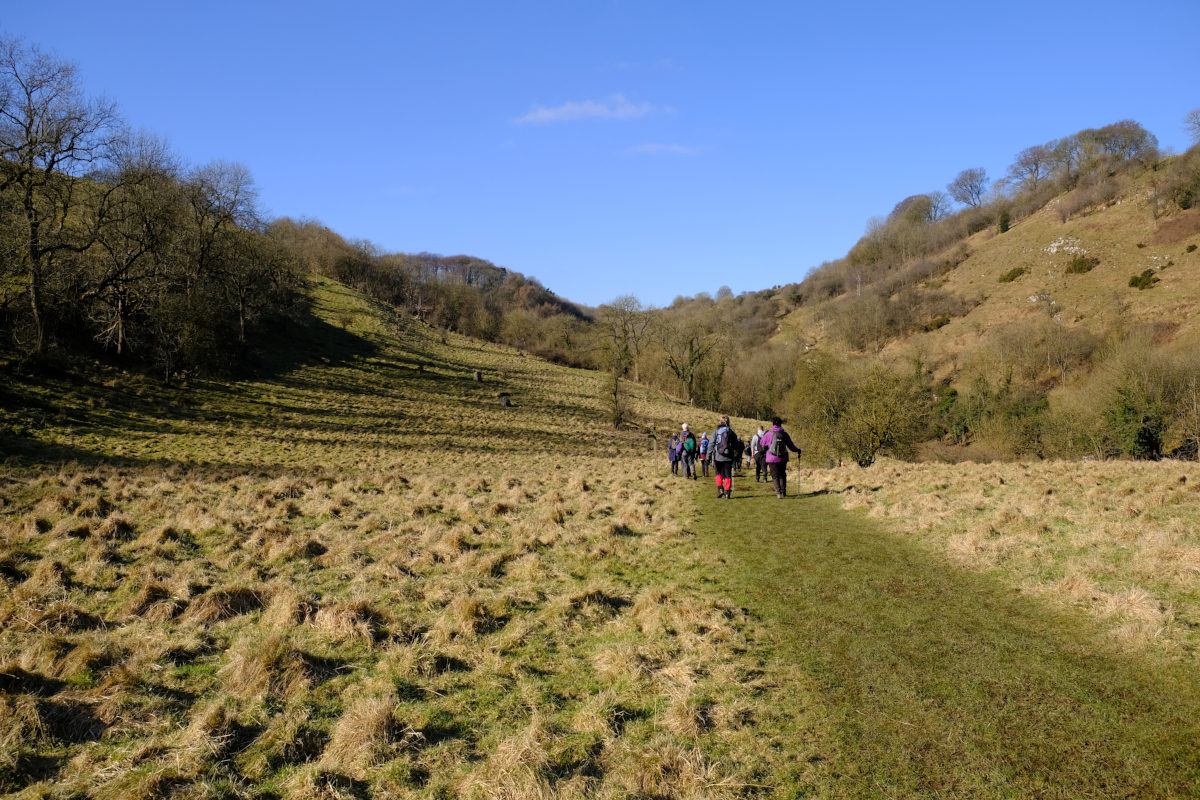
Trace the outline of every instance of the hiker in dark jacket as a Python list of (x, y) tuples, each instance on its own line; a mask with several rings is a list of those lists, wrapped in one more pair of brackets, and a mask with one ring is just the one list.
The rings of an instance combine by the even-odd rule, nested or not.
[(772, 428), (764, 434), (760, 440), (760, 446), (765, 448), (766, 453), (765, 460), (775, 486), (777, 498), (782, 498), (786, 496), (786, 468), (789, 457), (788, 449), (800, 456), (801, 451), (793, 442), (787, 432), (782, 429), (782, 419), (775, 416), (772, 420)]
[(708, 478), (708, 468), (710, 460), (710, 441), (707, 432), (703, 433), (699, 443), (699, 457), (703, 477)]
[(690, 431), (687, 423), (683, 423), (681, 427), (680, 440), (680, 454), (683, 465), (685, 478), (696, 479), (695, 459), (698, 451), (698, 444), (694, 433)]
[(764, 428), (760, 425), (755, 435), (752, 439), (750, 448), (755, 467), (755, 476), (756, 482), (767, 481), (767, 469), (765, 461), (766, 452), (761, 442), (762, 438), (765, 434)]
[(679, 438), (677, 435), (672, 435), (669, 440), (668, 447), (668, 458), (670, 465), (671, 472), (674, 476), (679, 474), (679, 458), (678, 454)]
[(736, 448), (737, 438), (730, 426), (730, 421), (728, 415), (722, 415), (709, 448), (715, 469), (718, 498), (730, 499), (733, 485), (733, 469), (736, 461), (741, 460)]

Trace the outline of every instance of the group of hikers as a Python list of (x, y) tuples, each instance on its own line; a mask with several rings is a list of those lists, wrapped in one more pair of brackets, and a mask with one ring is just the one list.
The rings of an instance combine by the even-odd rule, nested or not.
[(735, 468), (754, 466), (756, 482), (769, 480), (773, 482), (777, 498), (786, 497), (786, 470), (790, 451), (799, 455), (801, 451), (782, 427), (782, 419), (773, 417), (769, 431), (760, 425), (757, 432), (748, 443), (743, 442), (732, 429), (728, 415), (722, 415), (711, 439), (705, 431), (698, 440), (686, 422), (681, 425), (681, 433), (671, 435), (668, 445), (668, 458), (672, 474), (697, 480), (697, 469), (707, 478), (710, 464), (714, 469), (719, 498), (731, 498)]

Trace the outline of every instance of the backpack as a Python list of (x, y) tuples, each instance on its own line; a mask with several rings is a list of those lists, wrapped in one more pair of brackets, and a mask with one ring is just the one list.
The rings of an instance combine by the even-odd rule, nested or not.
[(772, 433), (771, 441), (768, 447), (768, 454), (778, 458), (787, 458), (787, 452), (783, 430)]
[(695, 438), (690, 432), (684, 439), (683, 444), (684, 450), (689, 453), (693, 452), (695, 449)]
[(741, 444), (736, 435), (730, 428), (726, 427), (718, 433), (716, 444), (716, 452), (721, 456), (722, 460), (737, 460), (740, 456)]

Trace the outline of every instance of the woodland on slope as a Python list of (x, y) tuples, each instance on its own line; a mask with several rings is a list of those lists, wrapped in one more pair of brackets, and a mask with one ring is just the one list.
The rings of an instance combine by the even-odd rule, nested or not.
[[(967, 168), (941, 190), (903, 198), (886, 217), (875, 218), (844, 258), (822, 265), (797, 284), (735, 296), (725, 287), (651, 310), (630, 294), (592, 310), (559, 298), (535, 280), (475, 257), (385, 252), (368, 241), (348, 241), (314, 220), (264, 219), (249, 171), (233, 162), (186, 167), (153, 136), (128, 132), (113, 105), (84, 96), (74, 67), (18, 40), (1, 39), (0, 54), (0, 352), (8, 370), (81, 369), (93, 358), (172, 379), (197, 372), (235, 377), (266, 369), (272, 345), (311, 316), (304, 284), (314, 274), (335, 279), (444, 330), (515, 346), (559, 362), (609, 371), (611, 420), (617, 426), (636, 423), (625, 407), (623, 381), (638, 381), (701, 408), (760, 418), (782, 412), (806, 441), (809, 457), (871, 463), (879, 453), (949, 459), (1066, 456), (1195, 457), (1200, 436), (1200, 367), (1190, 352), (1200, 264), (1200, 144), (1181, 155), (1163, 155), (1153, 134), (1129, 119), (1024, 148), (1006, 174), (993, 182), (981, 168)], [(1184, 120), (1200, 143), (1200, 108)]]

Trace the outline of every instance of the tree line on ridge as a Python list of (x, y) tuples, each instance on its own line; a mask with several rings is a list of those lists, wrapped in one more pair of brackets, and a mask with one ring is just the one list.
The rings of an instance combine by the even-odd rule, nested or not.
[[(1174, 217), (1200, 203), (1200, 144), (1177, 157), (1164, 157), (1153, 135), (1129, 119), (1023, 149), (1003, 177), (992, 182), (982, 168), (965, 168), (942, 190), (904, 197), (885, 217), (874, 218), (844, 258), (821, 265), (795, 284), (735, 296), (727, 287), (649, 309), (631, 294), (589, 309), (560, 298), (536, 280), (475, 257), (387, 252), (367, 241), (348, 241), (316, 220), (266, 219), (257, 205), (256, 187), (246, 168), (228, 161), (187, 168), (155, 137), (127, 129), (113, 104), (84, 97), (75, 66), (13, 39), (0, 37), (0, 327), (11, 368), (35, 368), (60, 354), (81, 354), (160, 374), (164, 380), (191, 371), (234, 376), (252, 371), (271, 345), (270, 334), (301, 323), (310, 315), (303, 283), (310, 274), (328, 276), (444, 330), (518, 347), (555, 361), (610, 372), (612, 424), (635, 422), (622, 382), (636, 381), (694, 406), (759, 419), (787, 413), (814, 455), (869, 464), (878, 454), (1003, 457), (1074, 455), (1157, 457), (1169, 453), (1195, 455), (1200, 438), (1200, 371), (1188, 355), (1161, 347), (1166, 332), (1149, 325), (1097, 333), (1060, 324), (1051, 312), (998, 329), (951, 377), (935, 379), (918, 353), (899, 360), (882, 357), (887, 345), (969, 313), (974, 303), (941, 288), (941, 278), (968, 258), (967, 238), (986, 229), (997, 235), (1051, 203), (1061, 222), (1123, 196), (1133, 185), (1149, 185), (1146, 201), (1154, 219)], [(779, 320), (797, 308), (810, 308), (829, 335), (820, 347), (798, 335), (779, 336)], [(1200, 143), (1200, 108), (1184, 120)]]

